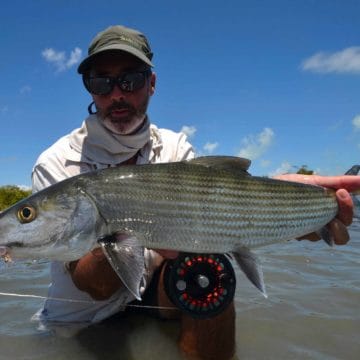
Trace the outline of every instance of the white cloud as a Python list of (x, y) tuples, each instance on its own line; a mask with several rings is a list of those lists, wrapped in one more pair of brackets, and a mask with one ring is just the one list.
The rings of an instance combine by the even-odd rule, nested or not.
[(73, 51), (71, 51), (69, 60), (67, 61), (66, 65), (68, 68), (78, 63), (79, 63), (80, 60), (82, 55), (82, 50), (80, 48), (76, 47)]
[(52, 48), (48, 48), (42, 51), (42, 55), (45, 60), (50, 63), (54, 65), (57, 71), (60, 72), (64, 71), (68, 69), (79, 62), (81, 58), (82, 54), (82, 50), (77, 47), (73, 50), (72, 50), (69, 57), (68, 58), (64, 51), (57, 51)]
[(354, 130), (356, 131), (360, 131), (360, 115), (358, 115), (354, 117), (352, 121), (353, 127), (354, 125)]
[(181, 128), (181, 132), (182, 132), (188, 136), (189, 137), (193, 137), (195, 134), (197, 130), (196, 127), (192, 126), (184, 126)]
[(65, 60), (65, 53), (63, 52), (58, 52), (51, 48), (48, 48), (42, 51), (42, 55), (45, 59), (48, 62), (56, 64), (58, 66), (64, 66)]
[(269, 174), (269, 177), (273, 177), (277, 175), (285, 174), (290, 172), (293, 167), (291, 164), (286, 161), (284, 161), (278, 168)]
[(203, 149), (206, 153), (211, 154), (216, 150), (219, 144), (218, 142), (213, 143), (207, 142), (203, 147)]
[(258, 158), (264, 154), (272, 144), (275, 136), (273, 130), (270, 128), (264, 128), (262, 132), (256, 135), (250, 135), (244, 138), (242, 141), (243, 146), (238, 153), (237, 156), (242, 157), (249, 158), (247, 159), (253, 160)]
[(350, 47), (334, 53), (319, 52), (310, 57), (302, 62), (302, 69), (306, 71), (311, 71), (321, 73), (356, 73), (360, 74), (360, 47), (354, 47)]

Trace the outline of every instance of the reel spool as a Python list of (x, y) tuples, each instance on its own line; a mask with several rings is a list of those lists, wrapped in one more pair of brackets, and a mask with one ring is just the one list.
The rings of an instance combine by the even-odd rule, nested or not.
[(170, 300), (180, 309), (195, 318), (207, 318), (218, 315), (230, 304), (234, 296), (236, 284), (235, 274), (232, 265), (226, 256), (221, 254), (205, 254), (183, 253), (174, 260), (167, 262), (166, 268), (164, 274), (164, 280), (165, 290)]

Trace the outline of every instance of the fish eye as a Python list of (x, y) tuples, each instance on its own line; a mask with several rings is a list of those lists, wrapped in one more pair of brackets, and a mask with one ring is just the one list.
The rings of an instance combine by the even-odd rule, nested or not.
[(22, 223), (28, 223), (32, 221), (36, 218), (36, 211), (34, 207), (30, 205), (25, 205), (18, 210), (17, 214), (18, 220)]

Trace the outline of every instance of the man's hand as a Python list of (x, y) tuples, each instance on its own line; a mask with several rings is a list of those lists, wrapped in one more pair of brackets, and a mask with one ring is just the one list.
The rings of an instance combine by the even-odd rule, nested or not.
[(114, 293), (123, 286), (123, 284), (118, 276), (112, 268), (101, 248), (95, 248), (80, 259), (79, 260), (70, 262), (68, 266), (73, 282), (77, 288), (88, 293), (94, 300), (104, 300), (109, 298)]
[[(352, 223), (353, 215), (353, 203), (349, 192), (360, 189), (360, 176), (350, 176), (346, 175), (342, 176), (324, 176), (312, 175), (290, 174), (282, 175), (274, 177), (277, 179), (297, 182), (321, 186), (336, 190), (336, 197), (338, 202), (339, 210), (337, 217), (328, 224), (329, 229), (334, 237), (335, 244), (340, 245), (346, 244), (350, 238), (346, 227)], [(311, 241), (316, 241), (321, 239), (316, 233), (311, 233), (299, 239), (307, 239)]]

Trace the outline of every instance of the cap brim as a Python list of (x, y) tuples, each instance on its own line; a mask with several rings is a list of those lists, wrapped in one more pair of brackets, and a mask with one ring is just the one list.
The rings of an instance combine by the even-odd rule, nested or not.
[(123, 44), (111, 44), (111, 45), (104, 47), (101, 48), (94, 53), (83, 60), (79, 65), (77, 70), (79, 74), (83, 74), (88, 69), (90, 65), (94, 60), (95, 57), (100, 54), (107, 51), (115, 51), (113, 50), (123, 51), (131, 54), (143, 61), (145, 63), (152, 67), (154, 67), (153, 63), (150, 60), (150, 59), (145, 56), (145, 54), (138, 50), (133, 47)]

